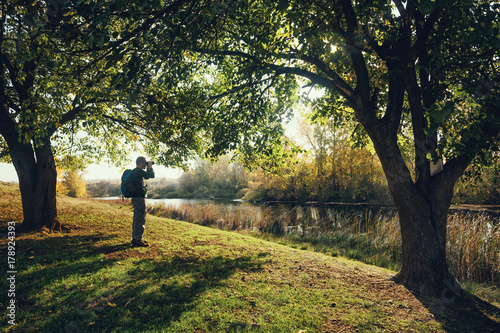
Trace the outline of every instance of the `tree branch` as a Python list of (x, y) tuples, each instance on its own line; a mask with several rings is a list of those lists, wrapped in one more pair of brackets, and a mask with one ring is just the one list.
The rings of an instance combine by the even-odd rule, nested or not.
[[(347, 99), (354, 99), (355, 94), (351, 87), (336, 73), (332, 72), (325, 64), (325, 63), (318, 58), (306, 55), (303, 55), (296, 53), (291, 56), (296, 59), (301, 60), (314, 66), (326, 74), (336, 85), (337, 91), (338, 91), (346, 96), (343, 96)], [(286, 58), (286, 56), (283, 57)]]
[(113, 51), (123, 44), (131, 40), (135, 37), (140, 33), (148, 29), (153, 24), (159, 20), (167, 13), (177, 9), (186, 0), (177, 0), (172, 4), (164, 8), (151, 17), (147, 19), (140, 25), (124, 37), (112, 43), (109, 47), (105, 49), (97, 48), (90, 48), (89, 51), (93, 51), (100, 50), (104, 51), (104, 53), (86, 66), (81, 70), (84, 71), (91, 67), (96, 63), (103, 59)]
[(395, 4), (401, 17), (405, 17), (406, 15), (406, 10), (404, 6), (400, 0), (393, 0), (393, 1)]
[[(294, 67), (288, 67), (262, 62), (255, 57), (247, 53), (240, 51), (224, 51), (208, 49), (202, 49), (198, 48), (191, 51), (203, 54), (228, 56), (244, 58), (255, 62), (262, 68), (268, 68), (273, 70), (279, 74), (291, 74), (303, 77), (309, 79), (312, 83), (321, 85), (326, 88), (333, 89), (342, 95), (348, 101), (348, 105), (356, 110), (359, 106), (356, 101), (355, 94), (351, 87), (337, 74), (330, 71), (319, 60), (309, 56), (300, 55), (300, 58), (297, 54), (293, 55), (294, 59), (301, 60), (315, 66), (319, 65), (319, 69), (329, 74), (330, 78), (302, 69)], [(280, 56), (279, 57), (284, 58), (284, 56)]]
[(353, 8), (351, 0), (341, 0), (342, 11), (346, 20), (348, 29), (347, 27), (345, 34), (347, 45), (347, 50), (351, 56), (351, 58), (356, 74), (357, 81), (355, 91), (360, 99), (360, 104), (357, 109), (358, 115), (360, 111), (363, 113), (362, 117), (373, 119), (376, 117), (375, 113), (375, 109), (371, 107), (370, 98), (370, 82), (365, 60), (361, 49), (357, 47), (355, 32), (358, 30), (359, 26), (357, 18)]
[[(134, 128), (138, 126), (138, 124), (132, 124), (130, 123), (126, 120), (116, 118), (106, 114), (101, 115), (106, 119), (107, 119), (115, 123), (116, 123), (124, 129), (139, 136), (145, 137), (146, 138), (150, 140), (154, 140), (154, 138), (153, 138), (146, 133), (138, 131)], [(141, 129), (145, 129), (143, 127), (139, 126)]]
[(242, 90), (246, 88), (251, 87), (257, 84), (265, 82), (273, 79), (277, 77), (277, 75), (274, 75), (274, 76), (261, 80), (253, 82), (248, 82), (244, 84), (240, 85), (237, 86), (223, 93), (209, 97), (209, 99), (214, 100), (216, 100), (230, 95), (234, 93)]
[(320, 85), (326, 88), (332, 89), (336, 91), (342, 95), (347, 101), (348, 106), (355, 110), (360, 107), (357, 102), (355, 94), (349, 86), (345, 84), (345, 82), (340, 76), (336, 75), (332, 78), (328, 78), (311, 72), (300, 68), (292, 67), (284, 67), (276, 65), (270, 64), (266, 64), (266, 68), (267, 67), (281, 73), (285, 74), (291, 74), (303, 77), (309, 79), (312, 83)]

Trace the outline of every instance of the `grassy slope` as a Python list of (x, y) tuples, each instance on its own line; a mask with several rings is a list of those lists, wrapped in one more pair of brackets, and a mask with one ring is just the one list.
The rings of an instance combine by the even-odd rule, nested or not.
[[(432, 300), (417, 298), (404, 288), (389, 281), (394, 272), (309, 251), (302, 251), (240, 234), (216, 230), (182, 222), (148, 216), (145, 237), (153, 245), (148, 248), (130, 248), (132, 211), (129, 206), (117, 206), (99, 202), (58, 197), (59, 218), (69, 230), (50, 234), (43, 232), (16, 235), (16, 293), (17, 297), (16, 326), (10, 328), (3, 312), (0, 327), (10, 332), (353, 332), (440, 332), (469, 331), (494, 332), (500, 321), (500, 314), (497, 308), (469, 295), (457, 299), (452, 295), (445, 295), (440, 299)], [(21, 207), (17, 187), (3, 184), (0, 188), (0, 231), (4, 233), (8, 221), (21, 221)], [(7, 300), (3, 292), (1, 308), (6, 310)], [(4, 235), (0, 244), (3, 254), (7, 242)], [(5, 281), (6, 269), (0, 271), (0, 278)]]

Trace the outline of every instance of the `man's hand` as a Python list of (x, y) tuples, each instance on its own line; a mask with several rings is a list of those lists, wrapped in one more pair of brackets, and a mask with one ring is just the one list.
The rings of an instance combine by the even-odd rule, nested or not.
[(147, 169), (151, 169), (152, 167), (152, 161), (148, 161), (147, 164)]

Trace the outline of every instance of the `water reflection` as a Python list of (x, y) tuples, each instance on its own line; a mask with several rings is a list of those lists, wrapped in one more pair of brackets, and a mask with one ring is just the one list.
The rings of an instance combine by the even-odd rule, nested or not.
[(146, 201), (147, 205), (150, 205), (163, 204), (166, 206), (171, 206), (177, 208), (185, 204), (203, 204), (211, 202), (211, 200), (205, 199), (185, 199), (181, 198), (159, 199), (155, 199), (147, 198)]
[[(206, 203), (213, 202), (213, 200), (205, 199), (188, 199), (180, 198), (162, 199), (158, 199), (146, 198), (146, 204), (151, 206), (158, 204), (163, 204), (166, 206), (171, 206), (177, 208), (184, 204), (201, 204)], [(109, 197), (94, 198), (100, 200), (122, 200), (122, 196), (113, 196)]]

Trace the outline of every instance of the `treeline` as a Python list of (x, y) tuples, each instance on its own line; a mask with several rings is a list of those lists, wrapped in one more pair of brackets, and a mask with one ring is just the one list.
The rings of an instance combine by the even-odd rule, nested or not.
[(307, 125), (304, 121), (300, 130), (307, 142), (307, 151), (291, 157), (282, 169), (275, 173), (265, 172), (260, 168), (250, 172), (237, 162), (231, 162), (229, 157), (225, 156), (213, 164), (203, 160), (197, 160), (191, 171), (182, 175), (179, 180), (176, 190), (162, 191), (154, 187), (150, 193), (152, 197), (204, 198), (241, 199), (260, 202), (265, 201), (297, 201), (301, 202), (314, 201), (327, 202), (331, 201), (354, 202), (390, 202), (385, 178), (378, 157), (367, 148), (358, 149), (353, 147), (348, 129), (337, 130), (334, 126)]
[[(289, 168), (287, 173), (276, 175), (266, 173), (259, 169), (251, 172), (246, 170), (239, 162), (231, 162), (228, 156), (223, 157), (213, 164), (203, 160), (197, 160), (191, 170), (182, 174), (177, 181), (162, 179), (151, 179), (147, 181), (149, 198), (175, 198), (242, 199), (252, 201), (324, 201), (363, 202), (368, 201), (387, 202), (389, 199), (378, 159), (365, 150), (347, 148), (341, 151), (337, 151), (339, 158), (324, 159), (323, 166), (319, 164), (310, 153), (303, 155), (299, 163)], [(121, 195), (120, 182), (117, 180), (86, 183), (86, 192), (88, 197), (109, 197)]]
[[(339, 128), (331, 120), (319, 124), (314, 124), (304, 121), (299, 122), (300, 139), (307, 150), (289, 157), (283, 167), (273, 172), (264, 172), (262, 168), (257, 168), (253, 171), (248, 171), (239, 163), (231, 160), (229, 156), (224, 156), (214, 163), (199, 159), (195, 161), (190, 171), (183, 174), (178, 180), (156, 179), (148, 180), (148, 198), (168, 198), (241, 199), (258, 202), (267, 201), (292, 201), (305, 202), (309, 201), (328, 202), (366, 202), (391, 203), (386, 180), (379, 159), (369, 145), (355, 149), (352, 137), (353, 129)], [(481, 163), (472, 164), (456, 185), (454, 203), (485, 204), (500, 204), (500, 157), (496, 156), (496, 162), (487, 167), (480, 167)], [(119, 180), (94, 182), (86, 184), (78, 172), (64, 172), (59, 187), (60, 193), (73, 196), (106, 197), (121, 195)], [(414, 169), (412, 165), (408, 165), (410, 170)], [(412, 160), (410, 155), (407, 160)]]
[(310, 201), (329, 202), (333, 201), (348, 202), (377, 202), (384, 203), (391, 202), (384, 174), (379, 159), (369, 147), (355, 148), (351, 139), (351, 131), (347, 129), (337, 129), (331, 121), (327, 123), (311, 125), (305, 122), (300, 123), (300, 132), (308, 150), (295, 158), (293, 167), (289, 168), (279, 176), (257, 173), (249, 187), (247, 199), (264, 200)]
[[(147, 181), (148, 189), (148, 198), (171, 198), (178, 197), (176, 194), (179, 188), (177, 180), (174, 180), (162, 178), (152, 179)], [(101, 180), (92, 182), (86, 184), (86, 192), (88, 197), (114, 197), (122, 195), (120, 180)]]
[(91, 182), (86, 185), (86, 191), (89, 197), (113, 197), (121, 195), (120, 182), (119, 180), (113, 181), (106, 181), (100, 180), (102, 181)]
[[(365, 150), (345, 149), (341, 157), (324, 159), (324, 163), (321, 167), (310, 152), (289, 174), (277, 176), (265, 173), (261, 170), (247, 172), (239, 162), (229, 163), (226, 156), (213, 165), (200, 159), (191, 170), (183, 174), (178, 180), (166, 179), (148, 179), (148, 198), (206, 198), (243, 199), (251, 201), (309, 201), (372, 202), (389, 203), (390, 199), (380, 164), (376, 156)], [(483, 204), (500, 204), (500, 162), (492, 166), (478, 170), (471, 168), (456, 184), (454, 203)], [(112, 197), (121, 195), (120, 181), (101, 181), (86, 183), (74, 174), (69, 174), (60, 181), (58, 188), (59, 193), (76, 197)]]

